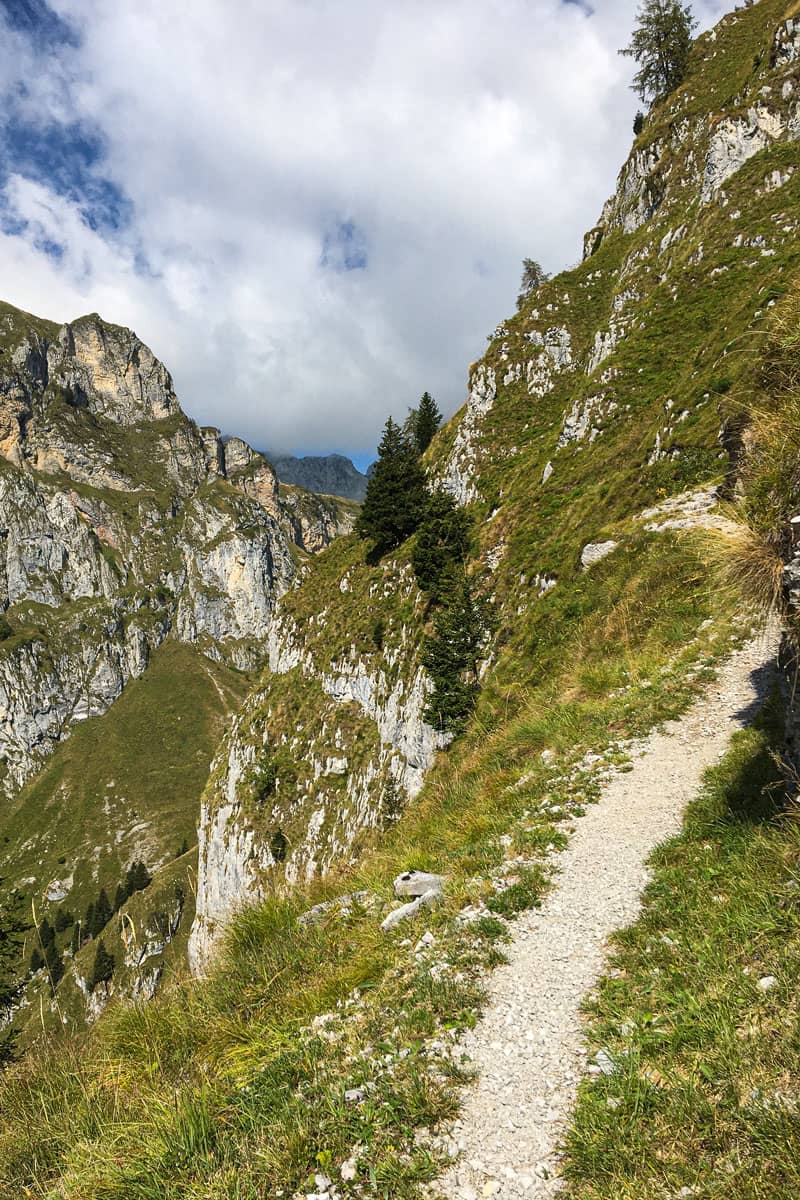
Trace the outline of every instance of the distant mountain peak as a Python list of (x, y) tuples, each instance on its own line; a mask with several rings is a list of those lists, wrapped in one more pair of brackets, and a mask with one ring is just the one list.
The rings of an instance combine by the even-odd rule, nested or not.
[(359, 501), (364, 499), (368, 477), (357, 469), (348, 457), (336, 453), (320, 456), (302, 456), (276, 455), (266, 452), (266, 456), (272, 464), (281, 482), (294, 485), (319, 494), (332, 495)]

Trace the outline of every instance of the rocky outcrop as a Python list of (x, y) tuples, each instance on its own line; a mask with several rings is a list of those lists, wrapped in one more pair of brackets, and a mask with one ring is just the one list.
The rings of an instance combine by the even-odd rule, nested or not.
[[(396, 796), (403, 802), (417, 795), (436, 754), (450, 740), (425, 723), (424, 712), (430, 686), (420, 667), (405, 676), (390, 659), (383, 670), (371, 671), (357, 658), (332, 662), (328, 671), (317, 666), (304, 645), (301, 631), (278, 614), (269, 630), (270, 670), (274, 677), (303, 678), (319, 698), (313, 705), (313, 726), (289, 729), (279, 724), (273, 729), (270, 714), (277, 687), (269, 682), (247, 702), (221, 750), (201, 809), (196, 915), (188, 949), (193, 970), (202, 970), (220, 929), (238, 908), (276, 885), (275, 868), (284, 884), (307, 880), (348, 858), (365, 830), (378, 827), (386, 820), (385, 798)], [(268, 813), (252, 809), (253, 771), (264, 754), (286, 746), (296, 771), (285, 787), (281, 783)], [(286, 859), (276, 859), (268, 831), (293, 829)], [(360, 751), (353, 753), (353, 709), (360, 713)]]
[(477, 435), (484, 415), (491, 409), (497, 390), (494, 369), (480, 365), (471, 376), (469, 393), (465, 410), (459, 422), (452, 450), (442, 478), (442, 485), (459, 504), (465, 505), (477, 496), (474, 474)]
[(752, 157), (780, 137), (784, 129), (784, 121), (780, 114), (763, 105), (750, 108), (743, 117), (723, 120), (716, 126), (709, 140), (702, 182), (701, 196), (704, 203), (718, 195), (724, 183), (733, 175)]
[[(224, 441), (216, 428), (199, 428), (181, 411), (168, 370), (133, 333), (91, 315), (59, 328), (3, 305), (0, 314), (0, 606), (6, 613), (6, 643), (0, 642), (1, 715), (0, 747), (7, 763), (6, 791), (17, 787), (76, 720), (104, 711), (130, 679), (146, 669), (149, 653), (168, 633), (199, 645), (208, 655), (250, 669), (262, 661), (275, 600), (292, 584), (296, 573), (294, 546), (317, 552), (349, 525), (335, 504), (299, 493), (284, 501), (271, 464), (239, 438)], [(75, 606), (91, 604), (90, 615)]]

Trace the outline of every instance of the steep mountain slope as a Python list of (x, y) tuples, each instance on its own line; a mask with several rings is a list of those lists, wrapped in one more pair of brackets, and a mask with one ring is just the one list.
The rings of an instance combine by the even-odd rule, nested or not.
[[(474, 514), (480, 546), (479, 572), (494, 603), (497, 622), (485, 687), (491, 692), (533, 686), (538, 666), (530, 646), (555, 638), (572, 591), (582, 589), (586, 545), (597, 544), (627, 555), (652, 523), (630, 521), (673, 491), (724, 479), (736, 446), (736, 417), (720, 406), (748, 365), (766, 315), (800, 263), (796, 229), (800, 183), (796, 82), (798, 31), (780, 3), (764, 0), (752, 10), (727, 17), (695, 44), (691, 73), (681, 89), (649, 117), (597, 226), (588, 238), (583, 265), (550, 281), (494, 332), (486, 356), (471, 367), (468, 404), (439, 436), (429, 455), (431, 473)], [(294, 881), (353, 857), (365, 837), (385, 823), (385, 806), (416, 795), (444, 740), (423, 721), (427, 684), (419, 658), (426, 609), (404, 551), (375, 567), (365, 561), (363, 546), (345, 539), (323, 556), (300, 591), (287, 596), (270, 628), (270, 669), (222, 750), (202, 811), (197, 924), (191, 945), (195, 963), (205, 954), (211, 932), (242, 900), (259, 894), (276, 873)], [(257, 763), (272, 754), (292, 760), (269, 805), (253, 799)], [(286, 861), (276, 865), (268, 846), (277, 829), (289, 840)], [(380, 621), (381, 645), (372, 636)]]
[(367, 477), (355, 468), (350, 459), (338, 454), (300, 457), (266, 454), (272, 464), (281, 482), (296, 485), (315, 493), (338, 496), (348, 499), (362, 501), (366, 492)]
[[(263, 662), (267, 627), (277, 597), (294, 583), (308, 555), (352, 527), (352, 505), (280, 487), (270, 464), (240, 439), (222, 440), (217, 429), (199, 428), (181, 411), (167, 370), (131, 331), (110, 325), (93, 314), (60, 328), (4, 304), (0, 308), (0, 630), (0, 759), (4, 799), (0, 806), (0, 880), (5, 891), (17, 887), (47, 916), (59, 901), (80, 917), (102, 886), (112, 891), (132, 861), (143, 860), (152, 871), (171, 859), (185, 839), (193, 843), (197, 803), (222, 726), (248, 689), (244, 672)], [(145, 678), (141, 686), (127, 699), (129, 683)]]
[[(2, 587), (6, 610), (5, 640), (0, 648), (4, 719), (0, 742), (8, 790), (17, 787), (74, 722), (104, 711), (126, 683), (145, 669), (150, 653), (169, 633), (241, 668), (256, 665), (274, 600), (296, 577), (293, 543), (302, 544), (301, 523), (281, 499), (274, 471), (239, 438), (223, 444), (216, 429), (200, 429), (181, 412), (167, 371), (132, 333), (90, 316), (60, 329), (4, 305), (0, 325), (0, 511), (3, 523)], [(330, 534), (332, 505), (314, 501), (326, 539)]]
[[(209, 1198), (366, 1195), (410, 1197), (437, 1175), (453, 1147), (430, 1131), (456, 1110), (463, 1067), (451, 1046), (455, 1030), (473, 1022), (481, 1003), (481, 972), (499, 961), (509, 919), (542, 900), (555, 854), (606, 773), (625, 764), (631, 741), (686, 708), (719, 659), (750, 627), (720, 561), (729, 559), (731, 523), (718, 512), (718, 487), (735, 496), (754, 408), (772, 393), (752, 390), (759, 356), (788, 304), (787, 354), (797, 355), (800, 166), (800, 26), (784, 2), (759, 0), (698, 40), (684, 85), (648, 118), (579, 266), (546, 284), (492, 334), (486, 356), (470, 368), (468, 404), (435, 439), (427, 455), (428, 472), (469, 508), (476, 540), (470, 576), (494, 612), (485, 640), (479, 701), (465, 732), (452, 742), (424, 719), (430, 683), (420, 662), (431, 615), (411, 569), (412, 540), (376, 563), (354, 536), (339, 539), (311, 563), (300, 588), (285, 591), (268, 625), (269, 664), (221, 744), (203, 798), (191, 959), (202, 978), (175, 982), (148, 1006), (110, 1005), (88, 1037), (42, 1044), (0, 1081), (0, 1184), (9, 1196)], [(445, 875), (444, 893), (405, 921), (392, 909), (412, 869)], [(772, 465), (755, 462), (744, 497), (767, 495)], [(796, 480), (796, 436), (783, 436), (787, 472)], [(101, 981), (92, 1002), (99, 1010), (111, 990)], [(764, 502), (763, 521), (785, 522)]]

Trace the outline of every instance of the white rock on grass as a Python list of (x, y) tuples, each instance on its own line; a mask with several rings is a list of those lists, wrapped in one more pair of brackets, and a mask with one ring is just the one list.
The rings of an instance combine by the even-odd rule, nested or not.
[(599, 543), (590, 543), (586, 545), (582, 551), (580, 561), (584, 570), (588, 569), (614, 551), (617, 548), (618, 542), (611, 540)]

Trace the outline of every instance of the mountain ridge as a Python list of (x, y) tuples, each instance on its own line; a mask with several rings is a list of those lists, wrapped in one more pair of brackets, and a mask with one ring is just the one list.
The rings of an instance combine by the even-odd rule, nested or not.
[(368, 476), (357, 469), (350, 458), (340, 454), (294, 456), (272, 454), (266, 450), (265, 455), (272, 464), (281, 482), (297, 485), (318, 494), (335, 495), (362, 502), (366, 493)]

